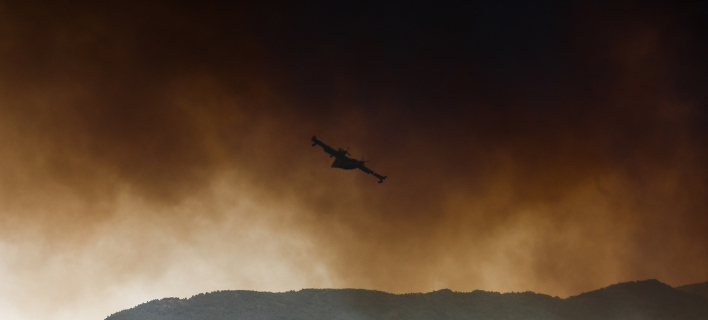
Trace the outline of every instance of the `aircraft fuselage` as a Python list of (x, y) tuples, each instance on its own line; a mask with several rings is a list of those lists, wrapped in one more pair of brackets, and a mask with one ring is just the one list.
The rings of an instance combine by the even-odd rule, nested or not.
[(363, 161), (361, 161), (354, 159), (349, 158), (345, 156), (340, 156), (342, 157), (336, 157), (335, 161), (332, 163), (331, 167), (335, 168), (339, 168), (347, 170), (356, 169), (363, 165)]

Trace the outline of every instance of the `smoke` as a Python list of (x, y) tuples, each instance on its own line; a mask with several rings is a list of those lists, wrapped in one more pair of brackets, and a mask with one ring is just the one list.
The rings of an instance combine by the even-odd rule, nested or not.
[[(3, 149), (0, 171), (0, 275), (7, 284), (0, 292), (2, 318), (97, 318), (151, 299), (225, 289), (281, 291), (309, 287), (355, 287), (397, 292), (428, 291), (443, 288), (457, 290), (532, 291), (565, 296), (623, 281), (653, 278), (678, 286), (707, 278), (706, 133), (704, 40), (695, 24), (703, 7), (596, 5), (524, 7), (526, 14), (489, 5), (430, 8), (412, 5), (405, 8), (346, 4), (288, 5), (271, 8), (211, 3), (198, 6), (167, 4), (61, 4), (36, 2), (0, 6), (0, 143)], [(381, 185), (364, 173), (329, 168), (332, 159), (308, 141), (313, 134), (334, 148), (343, 147), (388, 179)]]

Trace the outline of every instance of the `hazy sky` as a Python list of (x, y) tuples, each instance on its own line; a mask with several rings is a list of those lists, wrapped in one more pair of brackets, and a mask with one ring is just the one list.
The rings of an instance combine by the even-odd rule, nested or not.
[[(565, 297), (618, 282), (654, 278), (673, 286), (708, 281), (708, 76), (707, 5), (700, 1), (641, 4), (498, 1), (443, 6), (409, 1), (294, 1), (245, 6), (208, 1), (193, 6), (162, 2), (129, 2), (0, 1), (0, 319), (99, 319), (149, 300), (227, 289), (282, 291), (319, 287), (376, 289), (396, 293), (438, 290), (534, 291)], [(313, 134), (331, 146), (345, 148), (388, 179), (382, 184), (364, 172), (330, 169), (332, 158), (308, 141)]]

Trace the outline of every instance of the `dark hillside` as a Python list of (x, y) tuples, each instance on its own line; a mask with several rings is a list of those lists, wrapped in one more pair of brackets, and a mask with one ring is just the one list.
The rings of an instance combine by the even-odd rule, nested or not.
[(602, 289), (566, 299), (531, 292), (502, 294), (494, 292), (476, 291), (463, 293), (443, 290), (427, 293), (393, 294), (377, 291), (354, 289), (307, 289), (295, 292), (274, 293), (247, 291), (222, 291), (197, 295), (187, 299), (169, 298), (147, 302), (136, 307), (113, 314), (105, 320), (224, 320), (228, 319), (251, 320), (261, 319), (278, 320), (318, 320), (408, 319), (413, 320), (436, 319), (484, 319), (488, 320), (515, 319), (573, 320), (580, 319), (636, 319), (651, 320), (668, 319), (679, 320), (708, 319), (708, 301), (696, 295), (680, 291), (654, 280), (618, 284)]
[(678, 290), (695, 294), (702, 296), (707, 299), (708, 299), (708, 281), (706, 282), (693, 284), (680, 286), (675, 288)]
[(491, 292), (477, 291), (466, 293), (459, 293), (448, 290), (442, 290), (423, 294), (419, 293), (397, 295), (375, 291), (352, 289), (307, 289), (296, 292), (272, 293), (245, 291), (223, 291), (197, 295), (189, 299), (166, 298), (145, 303), (131, 309), (122, 311), (110, 316), (107, 320), (139, 320), (264, 319), (401, 319), (503, 319), (561, 319), (553, 314), (563, 306), (561, 299), (529, 292), (500, 294)]
[(668, 320), (675, 319), (708, 319), (708, 301), (692, 294), (677, 290), (654, 279), (643, 281), (621, 283), (565, 299), (578, 314), (576, 319), (664, 319)]

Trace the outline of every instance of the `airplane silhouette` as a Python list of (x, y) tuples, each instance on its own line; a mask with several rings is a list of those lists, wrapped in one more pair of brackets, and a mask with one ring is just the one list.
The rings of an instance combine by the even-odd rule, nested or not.
[(319, 145), (323, 147), (324, 151), (330, 155), (330, 157), (335, 157), (335, 159), (331, 166), (331, 167), (335, 168), (339, 168), (347, 170), (355, 169), (359, 169), (366, 173), (371, 174), (380, 179), (377, 183), (382, 183), (387, 176), (382, 176), (378, 174), (364, 165), (366, 161), (362, 160), (358, 160), (347, 157), (347, 155), (350, 155), (347, 150), (340, 148), (337, 150), (325, 144), (316, 138), (314, 135), (311, 140), (313, 142), (312, 146)]

